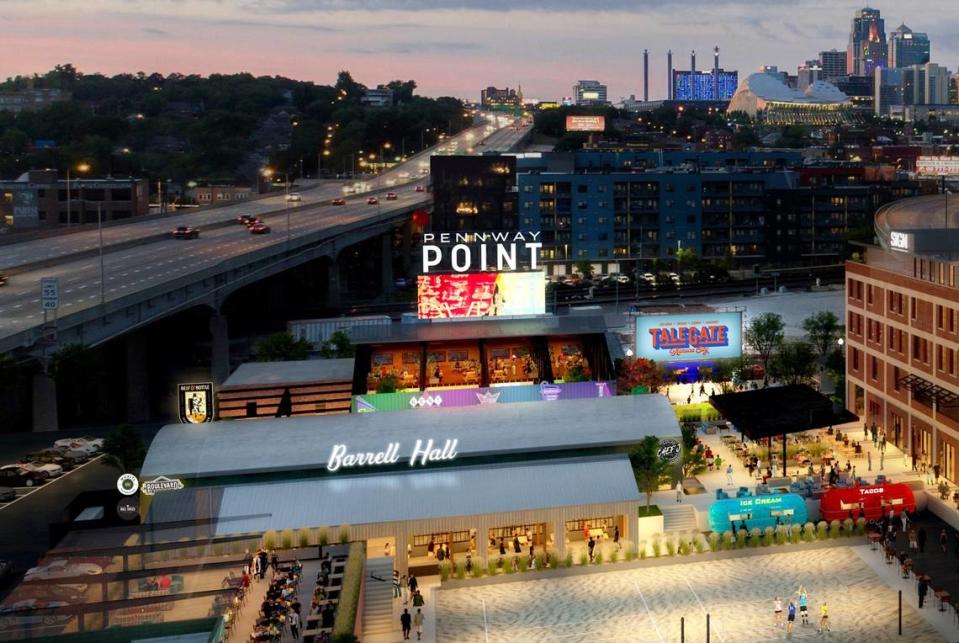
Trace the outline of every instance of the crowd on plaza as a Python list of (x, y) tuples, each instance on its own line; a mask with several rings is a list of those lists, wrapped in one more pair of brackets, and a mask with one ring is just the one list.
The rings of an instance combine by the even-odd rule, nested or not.
[[(298, 640), (301, 622), (301, 605), (297, 595), (299, 583), (303, 567), (298, 560), (281, 564), (275, 552), (259, 549), (255, 555), (248, 556), (242, 579), (243, 587), (248, 589), (251, 583), (269, 582), (259, 609), (253, 630), (250, 635), (250, 641), (279, 641), (284, 631), (289, 630), (294, 640)], [(269, 571), (270, 579), (266, 581), (266, 576)]]

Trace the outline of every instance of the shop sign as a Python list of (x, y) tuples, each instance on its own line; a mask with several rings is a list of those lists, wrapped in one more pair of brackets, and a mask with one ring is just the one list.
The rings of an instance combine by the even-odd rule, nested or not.
[(564, 382), (552, 383), (543, 381), (538, 385), (533, 384), (513, 386), (468, 388), (464, 389), (428, 389), (423, 392), (406, 392), (358, 395), (353, 397), (352, 412), (359, 413), (412, 410), (422, 411), (427, 409), (473, 406), (490, 406), (509, 403), (614, 397), (615, 381)]
[(678, 461), (681, 454), (681, 448), (679, 442), (674, 439), (664, 439), (660, 441), (657, 454), (660, 459), (670, 463), (674, 463)]
[(142, 482), (140, 486), (141, 491), (146, 495), (151, 496), (161, 492), (182, 490), (185, 487), (180, 479), (171, 479), (165, 476), (159, 476), (153, 480)]
[(213, 421), (214, 414), (213, 403), (213, 383), (202, 383), (178, 384), (179, 415), (181, 423), (196, 424)]
[[(377, 466), (395, 464), (400, 460), (401, 442), (391, 442), (384, 450), (373, 452), (351, 452), (346, 444), (337, 444), (333, 446), (326, 468), (331, 472), (335, 472), (343, 468), (352, 468), (366, 466)], [(409, 466), (425, 466), (431, 462), (447, 461), (455, 459), (457, 453), (458, 439), (447, 439), (442, 448), (436, 448), (433, 438), (424, 442), (418, 438), (409, 457)]]
[(808, 521), (808, 513), (804, 498), (798, 494), (786, 493), (723, 499), (711, 504), (709, 511), (709, 523), (712, 530), (721, 533), (731, 528), (731, 522), (738, 526), (744, 521), (748, 529), (757, 528), (776, 527), (778, 518), (780, 524), (790, 523), (797, 526)]
[(538, 240), (541, 232), (481, 232), (459, 233), (441, 232), (443, 233), (424, 233), (422, 249), (422, 274), (428, 274), (434, 268), (444, 263), (448, 250), (449, 256), (449, 264), (454, 272), (463, 273), (475, 270), (480, 271), (494, 270), (500, 272), (507, 270), (517, 270), (518, 262), (518, 251), (521, 245), (530, 255), (530, 270), (537, 271), (538, 252), (542, 247), (542, 242)]

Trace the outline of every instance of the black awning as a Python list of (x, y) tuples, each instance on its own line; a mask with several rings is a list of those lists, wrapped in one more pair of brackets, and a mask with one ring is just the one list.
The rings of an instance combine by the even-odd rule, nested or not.
[(756, 390), (710, 396), (710, 403), (726, 419), (751, 439), (758, 439), (831, 426), (856, 421), (858, 417), (807, 385), (792, 385), (779, 387), (770, 387)]
[(912, 392), (914, 398), (931, 406), (931, 402), (935, 402), (941, 408), (948, 407), (959, 406), (959, 395), (916, 375), (909, 375), (900, 379), (899, 383), (903, 385)]

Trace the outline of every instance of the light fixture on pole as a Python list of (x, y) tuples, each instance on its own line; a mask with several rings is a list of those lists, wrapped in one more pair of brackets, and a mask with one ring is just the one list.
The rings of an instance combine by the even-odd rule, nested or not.
[[(72, 217), (71, 213), (72, 209), (71, 180), (71, 167), (67, 165), (66, 178), (67, 204), (67, 225), (69, 228), (72, 224)], [(90, 167), (89, 163), (81, 162), (76, 167), (76, 172), (83, 173), (89, 171)]]

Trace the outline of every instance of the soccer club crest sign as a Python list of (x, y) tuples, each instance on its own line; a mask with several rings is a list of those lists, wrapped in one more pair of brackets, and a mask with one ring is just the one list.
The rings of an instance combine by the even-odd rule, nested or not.
[(214, 412), (213, 403), (213, 383), (194, 383), (192, 384), (182, 384), (178, 385), (179, 415), (181, 423), (198, 424), (213, 421)]

